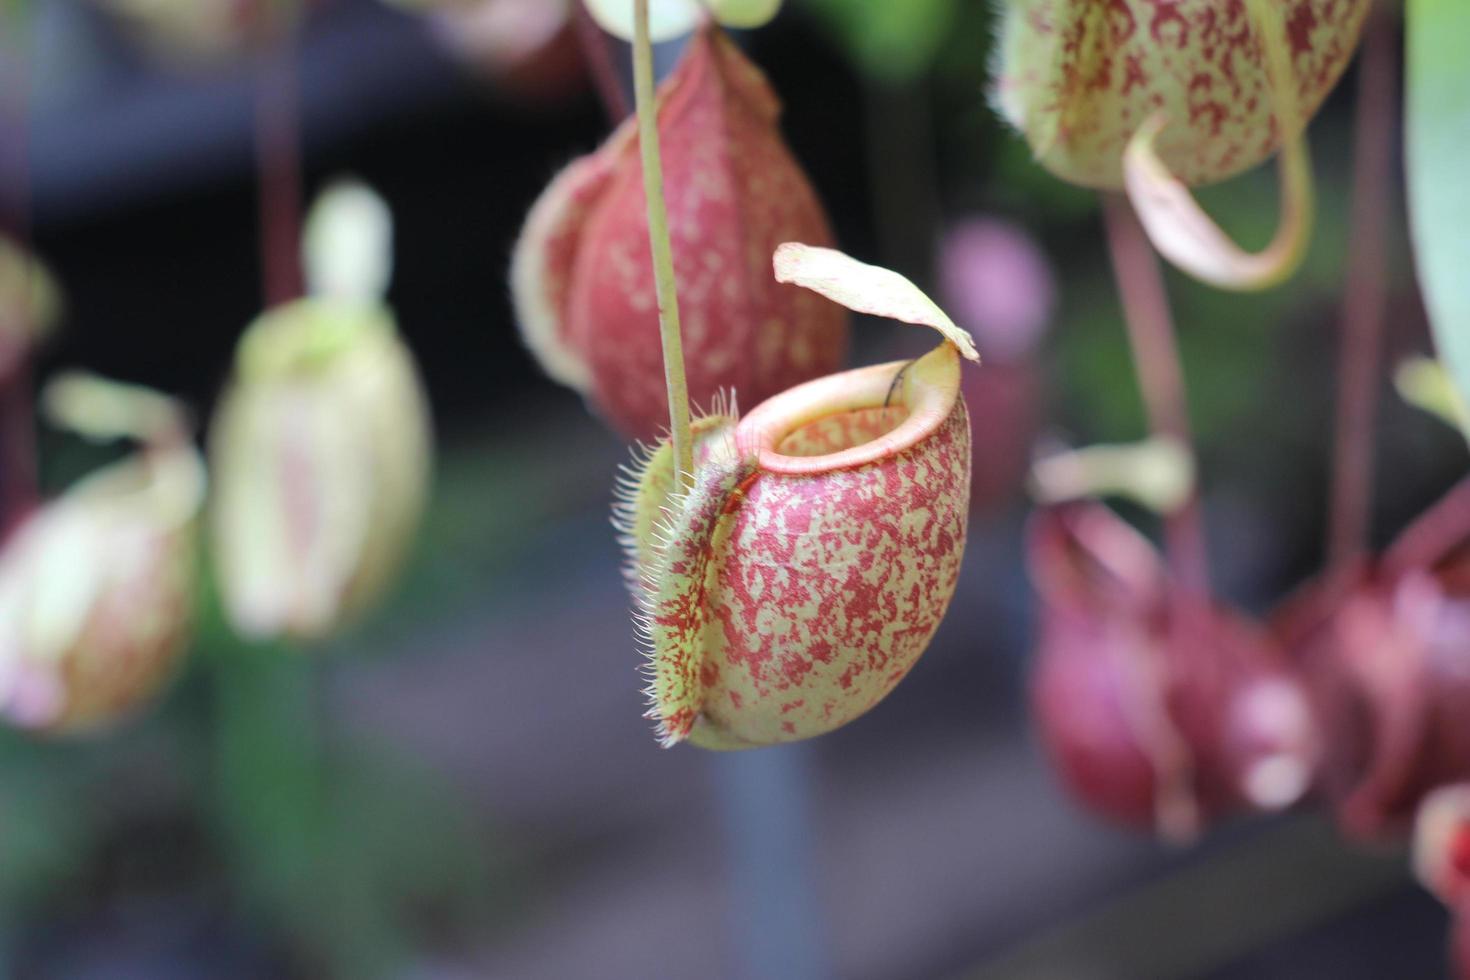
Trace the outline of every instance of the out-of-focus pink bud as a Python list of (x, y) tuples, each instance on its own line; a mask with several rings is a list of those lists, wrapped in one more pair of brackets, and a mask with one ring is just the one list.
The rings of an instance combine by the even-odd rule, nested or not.
[[(795, 384), (837, 369), (846, 354), (847, 313), (809, 293), (772, 281), (768, 262), (777, 245), (786, 241), (831, 242), (826, 217), (806, 177), (776, 128), (780, 104), (759, 70), (717, 29), (707, 26), (692, 37), (679, 66), (660, 88), (658, 120), (690, 396), (698, 404), (711, 404), (717, 392), (732, 389), (743, 403), (753, 404)], [(512, 261), (512, 287), (522, 335), (548, 375), (578, 390), (618, 430), (631, 438), (650, 439), (667, 424), (666, 390), (635, 121), (629, 119), (598, 151), (569, 165), (548, 187), (528, 217)]]
[[(62, 415), (90, 417), (93, 433), (146, 435), (149, 442), (139, 454), (95, 472), (34, 513), (8, 539), (0, 556), (0, 713), (11, 725), (52, 733), (82, 733), (120, 720), (151, 698), (169, 678), (186, 649), (192, 621), (196, 575), (196, 517), (204, 493), (204, 469), (171, 404), (153, 394), (71, 376), (49, 390)], [(109, 431), (114, 416), (142, 406), (146, 424)]]
[(945, 234), (940, 253), (941, 285), (947, 308), (952, 310), (957, 322), (975, 336), (978, 346), (985, 351), (987, 365), (1024, 361), (1034, 354), (1051, 321), (1055, 304), (1055, 281), (1051, 266), (1032, 237), (1021, 227), (998, 219), (974, 216), (956, 224)]
[(1118, 821), (1175, 837), (1193, 836), (1207, 820), (1238, 809), (1277, 810), (1293, 804), (1310, 785), (1316, 754), (1316, 730), (1304, 695), (1267, 636), (1236, 613), (1177, 595), (1152, 545), (1108, 509), (1092, 502), (1048, 508), (1034, 517), (1030, 535), (1030, 570), (1041, 601), (1041, 633), (1031, 696), (1041, 737), (1068, 788), (1086, 805)]

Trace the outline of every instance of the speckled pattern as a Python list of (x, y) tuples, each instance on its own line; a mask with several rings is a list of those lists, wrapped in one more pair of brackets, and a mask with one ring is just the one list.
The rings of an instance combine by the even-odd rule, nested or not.
[[(1123, 150), (1137, 129), (1153, 111), (1164, 110), (1170, 122), (1158, 139), (1159, 156), (1173, 173), (1190, 186), (1220, 180), (1261, 163), (1277, 150), (1282, 140), (1274, 118), (1274, 99), (1295, 97), (1303, 126), (1339, 78), (1354, 51), (1369, 4), (1367, 0), (1116, 0), (1012, 0), (1007, 5), (1001, 53), (993, 95), (997, 108), (1026, 136), (1041, 163), (1066, 180), (1101, 188), (1121, 188)], [(1286, 41), (1297, 83), (1295, 93), (1274, 93), (1269, 90), (1263, 56), (1262, 31), (1277, 31)], [(1268, 11), (1255, 22), (1252, 10)]]
[[(645, 583), (656, 579), (660, 550), (653, 541), (666, 533), (675, 486), (672, 444), (666, 439), (654, 447), (636, 446), (631, 463), (623, 466), (616, 482), (613, 522), (626, 555), (625, 578), (636, 599), (640, 597)], [(729, 450), (724, 443), (733, 433), (737, 420), (733, 407), (727, 407), (720, 398), (710, 414), (694, 418), (691, 427), (694, 443), (693, 459), (696, 467), (702, 467), (709, 461), (712, 453)]]
[(754, 460), (741, 460), (732, 453), (716, 453), (700, 467), (695, 486), (686, 494), (671, 501), (666, 541), (650, 591), (647, 624), (655, 673), (650, 716), (657, 720), (660, 739), (668, 746), (688, 737), (704, 705), (708, 688), (719, 673), (719, 666), (711, 660), (708, 641), (713, 609), (711, 589), (717, 587), (719, 563), (726, 557), (730, 530), (728, 518), (742, 505), (743, 490), (756, 471)]
[[(846, 354), (848, 313), (812, 294), (771, 280), (771, 255), (783, 241), (829, 244), (832, 238), (824, 212), (806, 177), (783, 142), (778, 129), (779, 103), (762, 75), (717, 29), (707, 28), (692, 38), (682, 62), (660, 90), (659, 130), (690, 395), (697, 404), (708, 404), (719, 390), (735, 391), (742, 403), (753, 404), (795, 384), (838, 369)], [(663, 367), (638, 144), (631, 119), (594, 155), (577, 162), (551, 184), (530, 215), (513, 263), (512, 280), (523, 335), (549, 374), (581, 390), (598, 412), (629, 438), (653, 438), (667, 423)]]
[(592, 384), (585, 360), (566, 338), (564, 308), (587, 216), (606, 191), (620, 147), (632, 137), (634, 131), (624, 126), (603, 150), (573, 162), (558, 174), (532, 207), (513, 255), (511, 269), (512, 295), (522, 339), (542, 368), (552, 379), (586, 393)]
[[(866, 712), (898, 683), (926, 648), (953, 595), (966, 538), (970, 476), (969, 418), (955, 391), (951, 409), (918, 444), (865, 465), (794, 475), (772, 472), (736, 452), (737, 439), (707, 440), (696, 486), (686, 495), (666, 500), (667, 452), (655, 451), (621, 510), (632, 564), (642, 570), (640, 624), (652, 673), (650, 713), (666, 746), (687, 739), (702, 747), (727, 749), (797, 740), (833, 730)], [(903, 419), (905, 408), (874, 406), (825, 416), (799, 427), (780, 441), (782, 452), (831, 453), (887, 434)], [(653, 496), (666, 501), (663, 527), (643, 530), (637, 514), (651, 510)]]
[(798, 476), (764, 473), (752, 483), (729, 531), (731, 547), (717, 571), (706, 662), (717, 666), (706, 680), (705, 712), (719, 727), (746, 741), (763, 744), (809, 737), (835, 729), (868, 711), (906, 675), (928, 644), (953, 595), (966, 539), (970, 474), (969, 420), (962, 401), (957, 401), (949, 417), (934, 434), (914, 449), (857, 469)]
[(192, 527), (161, 536), (155, 536), (142, 528), (133, 530), (134, 542), (112, 542), (122, 549), (138, 548), (138, 566), (100, 593), (72, 654), (57, 664), (66, 699), (63, 713), (48, 726), (53, 731), (82, 732), (120, 720), (150, 701), (177, 670), (191, 639), (196, 575)]
[(188, 648), (196, 598), (196, 520), (203, 470), (191, 449), (161, 451), (167, 456), (156, 472), (137, 459), (124, 460), (100, 471), (31, 516), (8, 541), (0, 560), (0, 715), (15, 727), (55, 734), (85, 733), (117, 722), (147, 703), (174, 673)]

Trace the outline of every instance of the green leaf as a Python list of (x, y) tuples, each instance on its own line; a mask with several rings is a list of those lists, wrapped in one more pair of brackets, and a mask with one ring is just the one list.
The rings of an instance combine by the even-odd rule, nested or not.
[(958, 8), (956, 0), (808, 0), (806, 7), (828, 23), (846, 47), (851, 58), (866, 75), (890, 82), (907, 81), (927, 70), (933, 63), (945, 41), (949, 39)]
[(1406, 143), (1411, 224), (1419, 276), (1437, 347), (1463, 397), (1470, 397), (1470, 270), (1470, 179), (1466, 175), (1467, 154), (1470, 150), (1470, 61), (1465, 54), (1465, 43), (1470, 37), (1470, 4), (1463, 0), (1410, 0), (1407, 9), (1407, 94)]

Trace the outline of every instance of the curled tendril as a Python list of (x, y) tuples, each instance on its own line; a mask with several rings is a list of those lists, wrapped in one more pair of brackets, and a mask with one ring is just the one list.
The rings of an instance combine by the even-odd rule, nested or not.
[(1263, 250), (1253, 253), (1238, 247), (1197, 202), (1188, 187), (1173, 175), (1156, 152), (1156, 140), (1170, 120), (1162, 111), (1152, 114), (1135, 133), (1124, 154), (1124, 175), (1126, 191), (1156, 249), (1178, 268), (1201, 281), (1227, 290), (1252, 291), (1270, 288), (1288, 279), (1299, 267), (1310, 239), (1314, 196), (1310, 157), (1303, 131), (1290, 57), (1282, 30), (1263, 7), (1263, 0), (1251, 0), (1247, 8), (1263, 46), (1270, 91), (1275, 94), (1274, 121), (1283, 141), (1277, 164), (1281, 191), (1281, 216), (1275, 236)]

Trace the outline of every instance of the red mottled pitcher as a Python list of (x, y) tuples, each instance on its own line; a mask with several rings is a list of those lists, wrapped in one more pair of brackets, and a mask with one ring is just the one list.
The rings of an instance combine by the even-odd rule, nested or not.
[[(1319, 785), (1349, 833), (1370, 838), (1402, 832), (1424, 795), (1438, 785), (1470, 779), (1470, 609), (1470, 513), (1457, 516), (1458, 533), (1444, 534), (1445, 528), (1420, 525), (1429, 537), (1410, 529), (1377, 565), (1360, 567), (1352, 577), (1311, 586), (1289, 604), (1279, 618), (1278, 632), (1298, 659), (1325, 724), (1337, 735), (1328, 746)], [(1430, 549), (1404, 548), (1418, 539)]]
[[(1176, 266), (1204, 282), (1226, 289), (1257, 290), (1280, 284), (1299, 266), (1309, 242), (1313, 201), (1311, 168), (1303, 130), (1352, 57), (1370, 0), (1017, 0), (1007, 5), (1002, 51), (993, 96), (999, 111), (1024, 133), (1038, 161), (1063, 178), (1087, 186), (1126, 190), (1155, 247)], [(1259, 164), (1280, 149), (1281, 219), (1272, 243), (1254, 254), (1238, 248), (1193, 199), (1189, 187), (1222, 179)]]
[[(1155, 143), (1159, 157), (1173, 174), (1190, 186), (1220, 180), (1262, 163), (1296, 132), (1281, 133), (1275, 121), (1283, 100), (1290, 100), (1291, 116), (1304, 126), (1339, 78), (1354, 50), (1370, 2), (1366, 0), (1168, 0), (1017, 0), (1007, 4), (1000, 67), (993, 95), (1002, 114), (1026, 136), (1039, 161), (1064, 179), (1091, 187), (1121, 188), (1125, 148), (1149, 116), (1162, 111), (1169, 121)], [(1288, 90), (1274, 90), (1265, 62), (1263, 32), (1285, 33), (1294, 79)]]
[[(841, 366), (847, 347), (847, 316), (840, 308), (772, 280), (768, 263), (775, 246), (792, 239), (826, 245), (832, 240), (822, 206), (778, 132), (779, 102), (762, 75), (717, 28), (706, 26), (692, 37), (680, 64), (660, 89), (658, 119), (689, 391), (694, 403), (707, 406), (724, 389), (750, 404)], [(598, 413), (629, 438), (651, 439), (668, 424), (663, 364), (635, 120), (627, 120), (598, 152), (574, 162), (553, 181), (531, 211), (513, 259), (512, 284), (519, 323), (527, 345), (551, 377), (580, 391)]]
[(1041, 510), (1033, 520), (1029, 542), (1031, 573), (1041, 601), (1041, 630), (1032, 690), (1034, 712), (1044, 744), (1068, 788), (1086, 805), (1113, 819), (1175, 837), (1193, 836), (1209, 818), (1240, 808), (1275, 810), (1294, 803), (1310, 785), (1317, 750), (1315, 729), (1304, 695), (1268, 636), (1237, 613), (1177, 592), (1151, 544), (1103, 505), (1082, 502)]
[(856, 309), (937, 327), (947, 340), (925, 357), (836, 374), (795, 387), (763, 403), (742, 420), (723, 412), (696, 422), (696, 471), (687, 490), (676, 487), (672, 449), (666, 441), (631, 473), (620, 510), (653, 682), (648, 691), (661, 740), (727, 750), (790, 741), (825, 733), (857, 718), (893, 690), (927, 646), (954, 592), (966, 536), (970, 478), (969, 421), (960, 392), (960, 357), (976, 358), (970, 339), (905, 279), (825, 249), (784, 246), (777, 256), (778, 274)]

